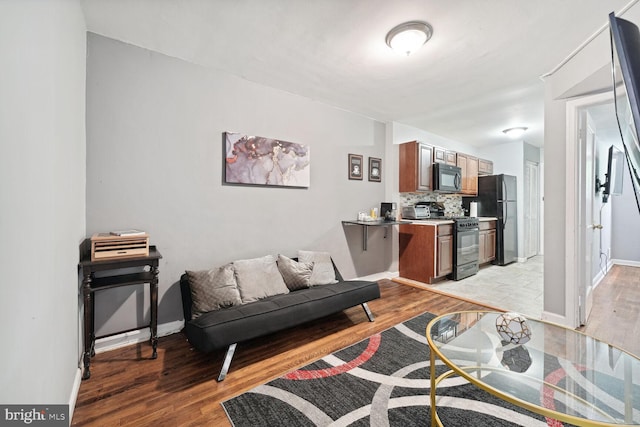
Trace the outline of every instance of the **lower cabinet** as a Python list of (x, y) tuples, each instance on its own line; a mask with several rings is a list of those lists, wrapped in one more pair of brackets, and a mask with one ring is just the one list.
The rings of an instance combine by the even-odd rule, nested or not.
[(453, 250), (454, 242), (452, 232), (452, 225), (441, 225), (436, 228), (438, 228), (437, 246), (436, 255), (437, 262), (436, 271), (436, 277), (440, 277), (453, 272)]
[(496, 255), (496, 221), (481, 221), (479, 227), (479, 264), (482, 264), (490, 262), (494, 260)]
[(399, 273), (401, 277), (426, 283), (432, 283), (434, 279), (442, 277), (452, 272), (453, 268), (453, 229), (452, 224), (435, 225), (431, 224), (400, 224), (399, 229)]

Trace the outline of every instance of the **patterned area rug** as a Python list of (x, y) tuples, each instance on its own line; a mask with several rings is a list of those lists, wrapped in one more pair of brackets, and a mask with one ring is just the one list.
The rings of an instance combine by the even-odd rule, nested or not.
[[(430, 425), (430, 411), (429, 350), (425, 336), (426, 325), (434, 316), (428, 312), (363, 341), (227, 401), (222, 404), (232, 424), (237, 427), (250, 426), (426, 426)], [(542, 417), (496, 398), (458, 377), (452, 377), (438, 384), (438, 413), (445, 426), (563, 426), (559, 422)], [(437, 367), (437, 375), (449, 369), (440, 364)]]

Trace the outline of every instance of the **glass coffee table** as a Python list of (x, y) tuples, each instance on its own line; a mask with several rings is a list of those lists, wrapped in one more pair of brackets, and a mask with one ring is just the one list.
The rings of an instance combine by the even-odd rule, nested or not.
[[(437, 413), (436, 388), (451, 376), (457, 374), (476, 386), (506, 401), (546, 417), (580, 426), (640, 425), (640, 361), (637, 357), (587, 335), (559, 325), (532, 319), (525, 319), (530, 333), (530, 340), (523, 344), (514, 344), (503, 341), (496, 328), (496, 320), (503, 312), (467, 311), (438, 316), (428, 324), (426, 332), (430, 348), (431, 370), (431, 426), (443, 425)], [(436, 356), (449, 370), (437, 376)]]

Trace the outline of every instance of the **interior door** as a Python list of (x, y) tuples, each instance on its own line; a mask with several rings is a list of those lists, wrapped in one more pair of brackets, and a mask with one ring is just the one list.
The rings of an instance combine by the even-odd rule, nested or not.
[(579, 277), (578, 308), (579, 322), (582, 326), (587, 322), (593, 303), (593, 293), (592, 260), (594, 233), (595, 229), (594, 222), (595, 169), (596, 133), (594, 122), (588, 112), (583, 110), (580, 114), (579, 127), (579, 134), (580, 142), (579, 147), (580, 165), (584, 165), (580, 169), (580, 179), (578, 197), (580, 212), (579, 218), (580, 222), (579, 226), (580, 234), (577, 239), (578, 245), (577, 252), (579, 256)]
[(517, 228), (517, 205), (516, 201), (507, 201), (503, 203), (503, 208), (504, 216), (503, 221), (502, 239), (504, 259), (504, 264), (516, 261), (518, 257)]
[(538, 201), (539, 199), (539, 173), (538, 164), (533, 162), (527, 161), (525, 165), (525, 169), (524, 186), (525, 190), (524, 207), (524, 215), (525, 240), (524, 244), (525, 250), (525, 256), (529, 258), (537, 255), (539, 251), (539, 212), (540, 210)]

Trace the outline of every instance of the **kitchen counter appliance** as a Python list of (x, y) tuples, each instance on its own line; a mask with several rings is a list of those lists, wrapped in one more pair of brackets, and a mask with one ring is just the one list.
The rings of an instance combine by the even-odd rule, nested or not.
[(461, 192), (462, 174), (460, 167), (449, 165), (442, 163), (433, 163), (433, 191), (444, 193), (457, 193)]
[(475, 217), (463, 217), (454, 220), (453, 235), (454, 242), (453, 249), (453, 266), (452, 279), (457, 281), (476, 274), (479, 270), (479, 220)]
[(402, 209), (402, 219), (430, 219), (430, 212), (428, 206), (421, 204), (417, 204), (414, 206), (404, 206)]
[(428, 219), (450, 219), (445, 216), (445, 208), (443, 203), (437, 202), (424, 201), (422, 202), (418, 202), (413, 206), (407, 206), (402, 208), (402, 215), (403, 219), (425, 220)]

